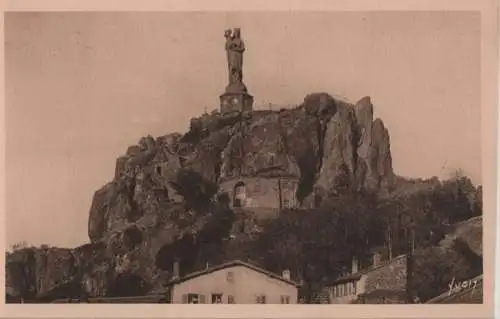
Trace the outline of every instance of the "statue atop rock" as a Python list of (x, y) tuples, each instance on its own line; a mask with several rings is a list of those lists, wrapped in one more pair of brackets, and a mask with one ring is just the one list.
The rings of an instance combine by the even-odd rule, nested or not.
[(228, 66), (229, 80), (229, 84), (237, 84), (242, 83), (243, 78), (243, 74), (242, 70), (243, 66), (243, 54), (245, 50), (245, 46), (244, 42), (241, 38), (241, 33), (239, 28), (235, 28), (233, 33), (229, 28), (225, 33), (226, 40), (226, 44), (225, 48), (227, 52)]
[(252, 109), (253, 97), (247, 93), (247, 89), (243, 81), (243, 55), (246, 49), (245, 44), (241, 36), (241, 30), (238, 28), (234, 28), (233, 30), (229, 29), (225, 30), (224, 36), (226, 40), (225, 47), (227, 57), (228, 69), (228, 85), (226, 86), (225, 93), (220, 96), (221, 104), (221, 112), (240, 111), (247, 111)]

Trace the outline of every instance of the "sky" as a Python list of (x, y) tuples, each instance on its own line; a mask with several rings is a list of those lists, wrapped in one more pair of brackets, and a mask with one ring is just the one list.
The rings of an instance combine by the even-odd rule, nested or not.
[(389, 131), (394, 171), (401, 176), (428, 178), (434, 175), (445, 179), (454, 169), (461, 169), (477, 183), (481, 183), (480, 40), (480, 16), (469, 12), (196, 12), (46, 13), (5, 13), (6, 150), (6, 222), (7, 246), (23, 241), (35, 245), (45, 244), (64, 247), (73, 247), (89, 242), (87, 231), (89, 210), (94, 192), (113, 179), (116, 158), (145, 135), (159, 136), (172, 132), (186, 132), (190, 118), (218, 108), (218, 98), (227, 84), (227, 67), (223, 36), (225, 28), (240, 27), (247, 48), (244, 58), (244, 81), (258, 106), (270, 102), (278, 104), (299, 104), (309, 92), (327, 92), (355, 102), (368, 94), (372, 99), (376, 117), (380, 117)]

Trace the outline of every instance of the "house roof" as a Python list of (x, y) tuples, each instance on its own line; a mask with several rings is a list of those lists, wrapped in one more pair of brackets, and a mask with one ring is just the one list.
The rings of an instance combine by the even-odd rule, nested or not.
[(383, 261), (380, 265), (368, 267), (368, 268), (363, 269), (356, 273), (343, 276), (340, 277), (328, 284), (330, 285), (334, 285), (346, 282), (356, 280), (360, 280), (361, 276), (367, 274), (371, 272), (387, 266), (392, 263), (399, 260), (403, 259), (407, 256), (405, 255), (402, 255), (395, 257), (390, 260)]
[(175, 279), (171, 280), (168, 284), (173, 285), (204, 275), (208, 274), (224, 269), (237, 266), (242, 266), (260, 273), (274, 279), (279, 280), (293, 286), (298, 287), (301, 285), (294, 281), (286, 279), (281, 276), (274, 273), (251, 264), (240, 260), (234, 260), (229, 262), (223, 263), (200, 271), (194, 272), (185, 276)]
[(449, 304), (483, 304), (483, 276), (482, 274), (470, 280), (474, 281), (477, 280), (477, 284), (475, 286), (469, 287), (456, 291), (451, 292), (447, 291), (442, 294), (427, 301), (426, 303), (432, 304), (436, 303)]
[(51, 302), (53, 303), (167, 303), (168, 299), (165, 294), (153, 294), (149, 295), (140, 296), (120, 297), (93, 297), (77, 299), (68, 298), (58, 299)]

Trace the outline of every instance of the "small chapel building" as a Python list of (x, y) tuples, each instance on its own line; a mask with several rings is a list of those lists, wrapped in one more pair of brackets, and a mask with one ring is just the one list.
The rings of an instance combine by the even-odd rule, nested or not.
[(222, 193), (227, 194), (229, 201), (229, 206), (234, 209), (248, 209), (254, 212), (259, 218), (276, 217), (285, 209), (291, 209), (299, 206), (296, 194), (298, 189), (300, 177), (300, 170), (292, 157), (285, 154), (276, 154), (276, 157), (272, 156), (270, 158), (274, 160), (249, 174), (239, 174), (235, 176), (225, 176), (220, 182), (220, 189)]
[(298, 185), (298, 178), (291, 176), (263, 177), (248, 177), (240, 176), (240, 177), (228, 180), (221, 183), (221, 188), (227, 193), (230, 200), (230, 206), (233, 208), (250, 208), (260, 215), (270, 215), (274, 216), (278, 215), (281, 210), (291, 208), (297, 207), (296, 193)]

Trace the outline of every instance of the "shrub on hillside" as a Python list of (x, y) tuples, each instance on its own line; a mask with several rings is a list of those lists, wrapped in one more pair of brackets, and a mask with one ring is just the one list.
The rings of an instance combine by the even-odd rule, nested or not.
[(452, 282), (456, 284), (473, 278), (483, 272), (482, 265), (482, 258), (471, 252), (467, 245), (459, 240), (454, 242), (453, 246), (449, 249), (437, 246), (423, 249), (419, 251), (415, 252), (413, 260), (413, 270), (410, 285), (413, 295), (417, 297), (424, 302), (449, 290), (449, 286)]

